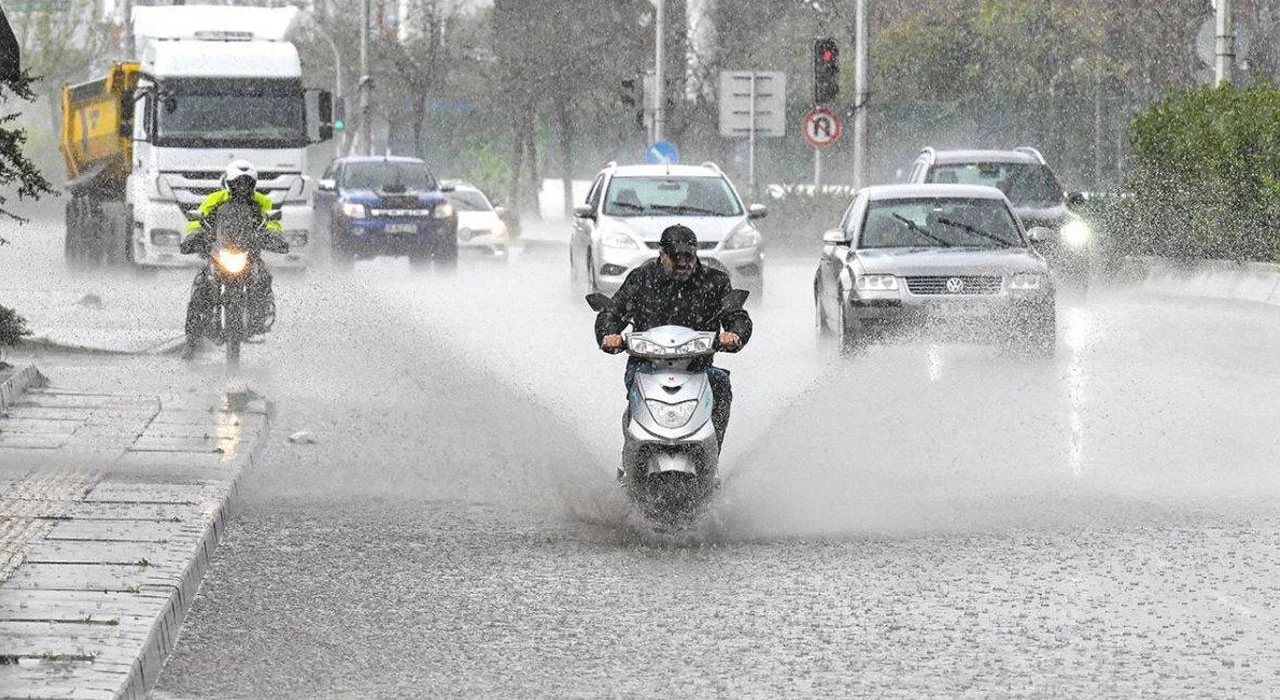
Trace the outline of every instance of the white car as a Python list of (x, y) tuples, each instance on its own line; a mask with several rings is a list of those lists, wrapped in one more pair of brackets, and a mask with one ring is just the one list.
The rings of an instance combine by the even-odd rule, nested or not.
[(507, 259), (509, 250), (509, 229), (501, 218), (505, 210), (501, 207), (495, 207), (481, 190), (472, 185), (461, 182), (452, 182), (454, 189), (445, 194), (456, 210), (458, 246), (460, 253), (473, 252), (497, 259)]
[(752, 221), (765, 217), (767, 210), (761, 203), (746, 207), (725, 174), (716, 165), (639, 165), (621, 166), (611, 163), (595, 177), (584, 204), (574, 208), (574, 224), (570, 245), (571, 275), (577, 291), (615, 293), (632, 269), (657, 256), (661, 232), (671, 225), (682, 224), (692, 229), (698, 237), (701, 262), (728, 273), (735, 288), (746, 289), (757, 302), (763, 295), (763, 240)]

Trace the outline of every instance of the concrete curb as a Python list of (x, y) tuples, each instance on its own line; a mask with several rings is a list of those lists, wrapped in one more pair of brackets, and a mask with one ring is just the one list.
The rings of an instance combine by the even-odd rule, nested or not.
[(1119, 280), (1133, 283), (1145, 291), (1163, 295), (1194, 297), (1247, 302), (1280, 307), (1280, 264), (1210, 260), (1196, 261), (1182, 261), (1151, 257), (1133, 257), (1125, 259), (1119, 274)]
[(57, 353), (81, 354), (113, 356), (163, 355), (176, 354), (180, 352), (185, 342), (185, 337), (178, 337), (141, 350), (129, 350), (98, 347), (87, 345), (61, 342), (47, 337), (40, 336), (25, 338), (21, 346), (38, 351)]
[(124, 687), (116, 694), (116, 698), (145, 700), (158, 678), (168, 657), (176, 648), (185, 619), (196, 598), (217, 546), (225, 536), (230, 521), (239, 508), (240, 480), (246, 467), (256, 464), (270, 430), (270, 411), (263, 413), (264, 424), (247, 451), (237, 456), (232, 466), (233, 474), (228, 489), (210, 518), (201, 537), (195, 557), (189, 561), (177, 586), (171, 590), (169, 600), (162, 613), (153, 624), (140, 656), (134, 664)]
[(42, 375), (34, 365), (26, 365), (11, 372), (7, 370), (0, 370), (0, 414), (7, 410), (28, 387), (42, 385), (47, 382), (46, 378)]

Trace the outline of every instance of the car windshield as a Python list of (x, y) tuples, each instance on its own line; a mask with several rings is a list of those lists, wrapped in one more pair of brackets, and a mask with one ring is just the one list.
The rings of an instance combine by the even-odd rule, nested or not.
[(481, 192), (474, 190), (457, 190), (447, 193), (448, 200), (460, 211), (491, 211), (493, 208), (488, 200)]
[(343, 189), (365, 189), (389, 191), (422, 191), (435, 189), (435, 182), (425, 163), (412, 161), (372, 161), (350, 163), (344, 168)]
[(931, 197), (872, 201), (869, 206), (859, 240), (858, 248), (957, 247), (1007, 247), (1024, 245), (1017, 224), (1003, 201), (989, 198), (947, 198)]
[(611, 179), (603, 213), (610, 216), (624, 217), (680, 215), (728, 217), (742, 215), (741, 205), (727, 182), (721, 177), (628, 177), (622, 176)]
[(298, 80), (203, 79), (172, 79), (164, 81), (155, 109), (155, 144), (160, 146), (202, 148), (217, 147), (266, 148), (295, 148), (307, 145), (304, 93)]
[(1015, 206), (1053, 206), (1063, 203), (1064, 190), (1048, 166), (1036, 163), (996, 162), (970, 163), (937, 164), (928, 172), (927, 182), (992, 186), (1001, 190)]

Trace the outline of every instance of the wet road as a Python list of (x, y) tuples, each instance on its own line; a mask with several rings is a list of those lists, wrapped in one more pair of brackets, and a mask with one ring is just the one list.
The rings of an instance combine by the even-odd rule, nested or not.
[[(466, 264), (453, 279), (414, 275), (399, 261), (369, 262), (336, 279), (319, 270), (277, 281), (282, 320), (268, 344), (247, 349), (243, 370), (229, 374), (212, 353), (189, 367), (172, 357), (42, 357), (47, 373), (67, 385), (162, 390), (248, 385), (273, 399), (276, 426), (262, 468), (246, 475), (244, 507), (220, 550), (156, 693), (161, 698), (516, 696), (682, 696), (1269, 697), (1280, 693), (1280, 436), (1279, 319), (1274, 309), (1167, 301), (1115, 290), (1061, 305), (1059, 356), (1044, 362), (977, 345), (903, 344), (842, 361), (812, 336), (809, 261), (770, 261), (768, 293), (751, 347), (724, 362), (734, 373), (736, 398), (723, 497), (699, 529), (678, 537), (655, 535), (637, 523), (609, 483), (618, 449), (621, 362), (592, 349), (590, 312), (570, 301), (562, 252), (529, 252), (508, 267)], [(60, 292), (41, 315), (90, 316), (107, 326), (178, 328), (189, 273), (162, 273), (67, 285), (59, 264), (39, 265), (57, 250), (37, 229), (0, 256), (0, 296), (47, 286)], [(73, 301), (97, 285), (104, 308), (85, 312)], [(317, 434), (317, 445), (291, 445), (284, 436), (304, 428)], [(16, 264), (28, 279), (9, 293)]]

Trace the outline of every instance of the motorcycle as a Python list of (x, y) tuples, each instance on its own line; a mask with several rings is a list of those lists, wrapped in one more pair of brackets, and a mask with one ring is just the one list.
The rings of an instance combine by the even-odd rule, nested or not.
[(266, 228), (268, 222), (280, 220), (280, 211), (273, 211), (266, 217), (253, 205), (228, 202), (219, 207), (214, 228), (213, 244), (209, 252), (209, 280), (217, 285), (217, 290), (210, 288), (210, 298), (218, 300), (212, 311), (208, 332), (211, 339), (216, 343), (225, 345), (227, 362), (234, 365), (239, 362), (242, 344), (249, 338), (251, 302), (250, 295), (250, 278), (255, 266), (261, 264), (260, 257), (263, 250), (280, 253), (288, 253), (289, 245), (282, 237)]
[[(678, 527), (695, 519), (717, 489), (720, 446), (713, 422), (714, 397), (706, 370), (690, 370), (720, 349), (716, 332), (698, 331), (679, 326), (663, 326), (625, 336), (625, 352), (645, 363), (636, 374), (623, 418), (624, 442), (620, 480), (644, 516), (655, 522)], [(720, 314), (741, 308), (750, 292), (734, 289)], [(590, 307), (598, 313), (611, 303), (611, 298), (598, 293), (587, 296)]]

